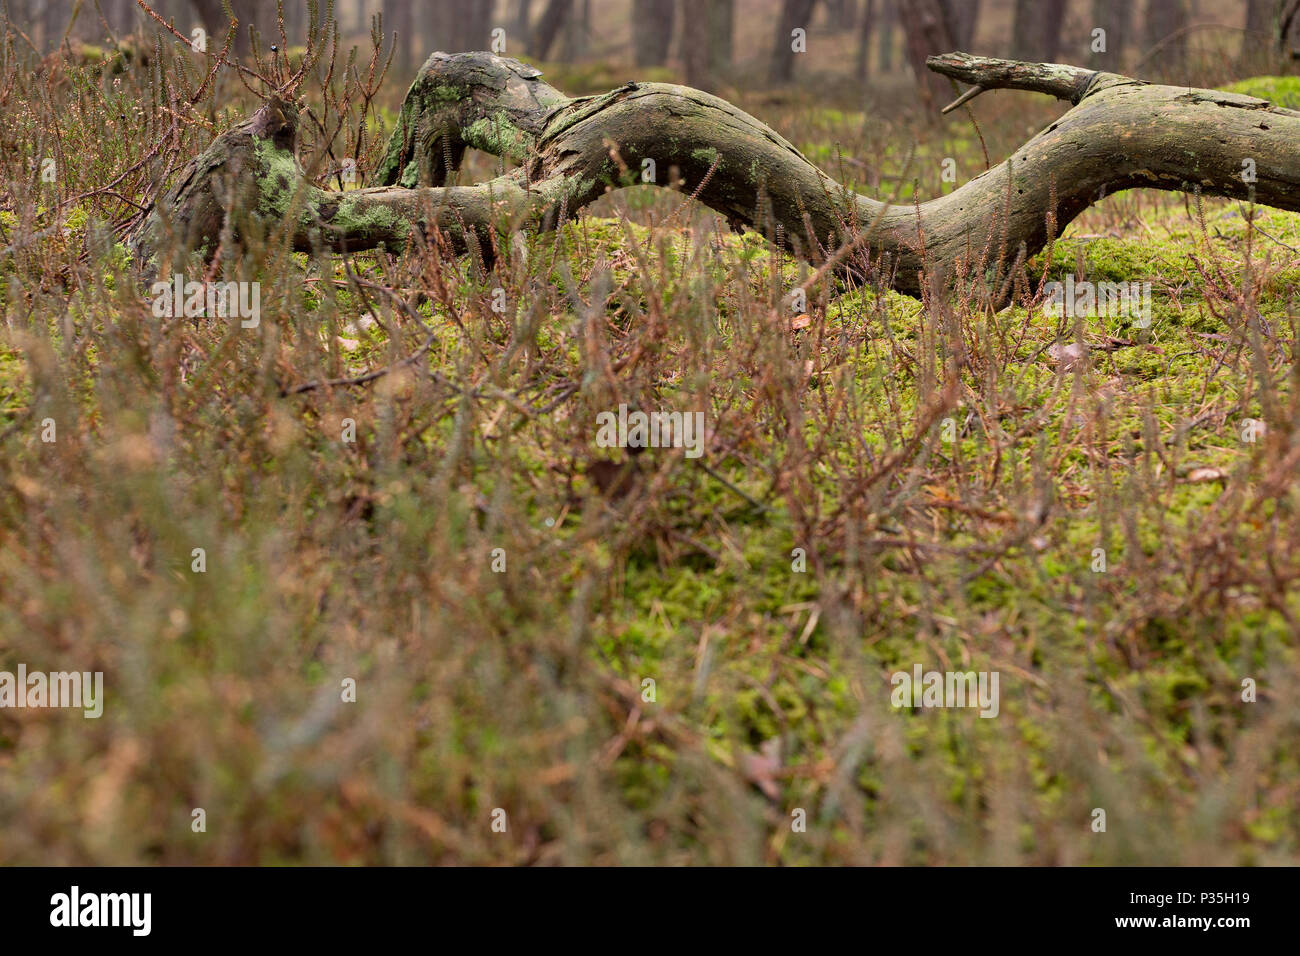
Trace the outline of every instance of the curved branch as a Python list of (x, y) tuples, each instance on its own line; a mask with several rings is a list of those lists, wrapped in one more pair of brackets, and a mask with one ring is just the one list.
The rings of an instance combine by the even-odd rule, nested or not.
[(1075, 104), (1085, 95), (1092, 79), (1100, 74), (1094, 71), (1062, 64), (1033, 63), (974, 56), (959, 52), (927, 57), (927, 67), (936, 73), (986, 89), (1015, 89), (1045, 93)]
[[(350, 250), (400, 246), (438, 227), (456, 250), (492, 248), (493, 231), (549, 227), (610, 190), (639, 183), (643, 159), (653, 159), (661, 175), (674, 167), (684, 188), (738, 227), (748, 226), (815, 263), (856, 243), (862, 247), (854, 267), (907, 294), (920, 295), (927, 272), (946, 280), (961, 273), (997, 298), (1008, 272), (1091, 204), (1120, 189), (1147, 187), (1246, 199), (1288, 210), (1300, 210), (1300, 113), (1237, 94), (1148, 84), (1130, 78), (1057, 64), (1031, 64), (953, 54), (929, 58), (934, 71), (988, 89), (1021, 89), (1053, 94), (1076, 105), (1002, 163), (947, 195), (910, 207), (891, 207), (841, 187), (768, 126), (724, 100), (695, 89), (668, 84), (635, 82), (599, 96), (568, 98), (541, 80), (539, 72), (516, 61), (483, 53), (448, 55), (432, 55), (408, 93), (373, 188), (333, 193), (307, 184), (294, 157), (295, 113), (290, 104), (270, 100), (250, 121), (220, 136), (157, 205), (132, 241), (140, 255), (151, 255), (175, 235), (185, 247), (212, 250), (235, 209), (290, 226), (295, 249)], [(520, 168), (481, 185), (446, 187), (468, 146), (521, 162)], [(1247, 166), (1256, 172), (1253, 183), (1242, 179)]]

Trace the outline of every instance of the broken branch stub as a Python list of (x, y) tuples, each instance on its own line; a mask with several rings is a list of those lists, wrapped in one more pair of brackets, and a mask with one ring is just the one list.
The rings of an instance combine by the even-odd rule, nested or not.
[[(928, 59), (931, 70), (986, 89), (1033, 90), (1066, 99), (1074, 106), (1003, 162), (947, 195), (913, 206), (893, 207), (843, 188), (763, 123), (717, 96), (679, 85), (635, 82), (601, 95), (569, 98), (544, 82), (539, 72), (515, 60), (481, 53), (430, 56), (408, 93), (376, 177), (383, 185), (338, 193), (308, 184), (294, 154), (296, 112), (292, 105), (271, 99), (252, 119), (220, 136), (155, 205), (131, 242), (141, 256), (152, 256), (173, 235), (187, 248), (213, 250), (234, 209), (286, 226), (296, 249), (342, 251), (401, 246), (440, 229), (456, 252), (492, 249), (492, 233), (527, 228), (548, 229), (611, 189), (639, 183), (642, 159), (679, 171), (684, 190), (737, 225), (748, 226), (815, 263), (856, 244), (858, 255), (841, 257), (902, 292), (919, 296), (927, 284), (922, 274), (961, 276), (998, 299), (1009, 272), (1092, 203), (1124, 188), (1147, 187), (1251, 200), (1286, 210), (1300, 210), (1300, 113), (1249, 97), (1216, 91), (1163, 86), (1059, 64), (1032, 64), (952, 53)], [(445, 186), (469, 146), (512, 160), (519, 168), (475, 186)]]

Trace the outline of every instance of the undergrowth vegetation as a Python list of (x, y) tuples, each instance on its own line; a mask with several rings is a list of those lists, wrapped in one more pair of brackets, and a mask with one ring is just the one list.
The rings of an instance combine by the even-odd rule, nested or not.
[[(0, 63), (0, 669), (103, 671), (107, 702), (99, 720), (68, 710), (0, 709), (0, 863), (852, 863), (1221, 864), (1293, 862), (1300, 847), (1300, 497), (1300, 420), (1295, 383), (1300, 216), (1240, 204), (1144, 192), (1106, 198), (1026, 267), (1018, 300), (997, 313), (954, 296), (915, 300), (841, 279), (810, 282), (805, 310), (791, 312), (787, 295), (814, 272), (667, 190), (627, 189), (556, 232), (504, 240), (491, 270), (422, 242), (401, 255), (311, 256), (290, 252), (281, 223), (244, 223), (239, 249), (186, 275), (261, 282), (261, 320), (154, 317), (149, 282), (122, 241), (142, 209), (215, 135), (256, 109), (259, 80), (204, 76), (208, 61), (163, 38), (111, 54), (64, 51), (40, 62), (9, 34)], [(954, 156), (963, 182), (1025, 138), (1024, 99), (975, 129), (959, 117), (943, 127), (907, 126), (831, 109), (746, 106), (855, 188), (908, 203), (945, 192), (941, 159)], [(303, 166), (337, 187), (342, 158), (356, 159), (360, 186), (378, 159), (406, 80), (342, 53), (304, 85)], [(597, 448), (596, 414), (619, 407), (706, 412), (705, 454)], [(914, 666), (1001, 674), (1000, 713), (891, 707), (891, 674)], [(1041, 282), (1151, 282), (1151, 327), (1118, 317), (1048, 318)], [(492, 174), (494, 159), (472, 156), (461, 181)]]

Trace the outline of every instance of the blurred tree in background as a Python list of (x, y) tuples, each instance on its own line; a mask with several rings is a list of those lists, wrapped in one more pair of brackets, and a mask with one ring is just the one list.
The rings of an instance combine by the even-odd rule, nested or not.
[[(926, 56), (953, 50), (1039, 61), (1061, 61), (1173, 82), (1208, 81), (1204, 73), (1293, 73), (1300, 40), (1300, 0), (1047, 0), (336, 0), (333, 11), (345, 44), (365, 44), (378, 17), (397, 72), (408, 77), (430, 52), (490, 49), (495, 29), (502, 29), (506, 54), (548, 64), (584, 67), (573, 75), (579, 83), (662, 70), (686, 84), (732, 96), (746, 89), (806, 87), (825, 96), (879, 96), (882, 104), (914, 109), (918, 98), (931, 109), (951, 96), (951, 85), (925, 69)], [(158, 29), (135, 0), (94, 0), (82, 3), (6, 0), (6, 14), (35, 48), (46, 52), (65, 40), (101, 46)], [(152, 0), (150, 6), (186, 36), (202, 27), (217, 49), (229, 30), (223, 0)], [(250, 31), (258, 31), (267, 46), (279, 38), (276, 4), (270, 0), (228, 0), (239, 25), (234, 46), (240, 56), (250, 53)], [(309, 21), (307, 0), (286, 0), (281, 8), (289, 47), (303, 44)], [(910, 65), (908, 72), (895, 70), (900, 58)]]

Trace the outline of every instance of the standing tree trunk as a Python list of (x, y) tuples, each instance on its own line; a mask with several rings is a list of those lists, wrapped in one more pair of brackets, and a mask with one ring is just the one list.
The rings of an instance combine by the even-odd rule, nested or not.
[(673, 31), (676, 0), (633, 0), (632, 21), (635, 64), (640, 67), (661, 66), (667, 62)]
[(422, 25), (433, 35), (433, 48), (445, 52), (469, 52), (489, 49), (493, 0), (434, 0), (430, 14), (430, 22)]
[(47, 50), (52, 50), (60, 40), (63, 30), (67, 24), (67, 17), (71, 11), (71, 7), (65, 8), (56, 3), (46, 3), (43, 8), (39, 10), (42, 27), (42, 47)]
[(876, 0), (866, 0), (859, 27), (859, 39), (855, 64), (855, 76), (860, 80), (866, 79), (869, 74), (870, 43), (875, 19), (875, 12)]
[(1246, 0), (1246, 8), (1243, 38), (1238, 67), (1244, 73), (1275, 73), (1271, 66), (1264, 66), (1271, 60), (1274, 17), (1275, 0)]
[(796, 55), (793, 48), (793, 30), (802, 28), (806, 34), (811, 22), (816, 0), (783, 0), (781, 13), (774, 42), (772, 58), (771, 79), (773, 83), (788, 83), (792, 80)]
[(393, 36), (394, 50), (394, 64), (401, 73), (405, 74), (410, 71), (412, 63), (412, 31), (413, 21), (411, 5), (414, 0), (383, 0), (382, 9), (383, 28), (386, 34)]
[(573, 12), (574, 0), (549, 0), (538, 23), (532, 31), (529, 50), (531, 55), (537, 59), (544, 60), (548, 58), (557, 38)]
[[(286, 40), (290, 46), (294, 45), (305, 44), (306, 40), (308, 9), (306, 4), (290, 4), (286, 3), (283, 7), (283, 16)], [(278, 25), (275, 32), (278, 39)]]
[(909, 0), (900, 4), (899, 13), (908, 59), (917, 78), (920, 92), (927, 111), (931, 112), (941, 104), (949, 89), (949, 85), (942, 77), (927, 68), (927, 58), (956, 48), (946, 10), (939, 0)]
[(1297, 48), (1300, 44), (1300, 0), (1275, 0), (1275, 41), (1277, 56), (1282, 60), (1297, 57)]
[(114, 0), (113, 4), (104, 4), (105, 17), (113, 31), (117, 36), (119, 40), (132, 31), (134, 24), (134, 17), (139, 8), (132, 0)]
[(1188, 11), (1185, 0), (1149, 0), (1146, 17), (1144, 41), (1147, 47), (1149, 69), (1153, 74), (1162, 78), (1182, 74), (1186, 60), (1186, 35), (1182, 32), (1188, 23)]
[(563, 59), (567, 62), (576, 62), (586, 57), (590, 40), (591, 0), (575, 0), (575, 11), (568, 19), (564, 32)]
[(981, 4), (981, 0), (943, 0), (945, 19), (951, 26), (956, 49), (967, 50), (972, 49)]
[(709, 67), (715, 77), (729, 71), (733, 63), (736, 10), (736, 0), (712, 0), (709, 7), (709, 16), (707, 22), (710, 33), (709, 52)]
[(530, 41), (530, 22), (531, 0), (517, 0), (516, 14), (510, 28), (511, 35), (510, 40), (511, 44), (519, 49), (528, 49)]
[(879, 70), (886, 73), (893, 69), (894, 37), (894, 27), (898, 17), (897, 0), (881, 0), (878, 47), (877, 54)]
[(1092, 0), (1091, 12), (1092, 22), (1091, 27), (1104, 29), (1104, 50), (1093, 50), (1094, 39), (1089, 32), (1090, 57), (1089, 65), (1095, 69), (1105, 67), (1117, 73), (1122, 66), (1124, 49), (1129, 45), (1132, 28), (1134, 5), (1131, 0)]
[(1060, 33), (1064, 17), (1065, 0), (1016, 0), (1013, 29), (1012, 48), (1012, 58), (1035, 62), (1054, 62), (1059, 54)]
[[(247, 54), (250, 49), (250, 26), (258, 27), (259, 31), (264, 27), (258, 16), (260, 5), (257, 0), (230, 0), (230, 7), (237, 21), (236, 33), (233, 48), (237, 55)], [(225, 34), (229, 22), (221, 0), (192, 0), (193, 7), (200, 21), (193, 26), (201, 26), (214, 41)], [(189, 36), (190, 29), (181, 29), (182, 33)]]
[(683, 0), (682, 50), (687, 84), (698, 89), (712, 90), (716, 87), (717, 81), (731, 64), (735, 6), (733, 0)]
[(851, 29), (856, 23), (857, 5), (856, 0), (826, 0), (826, 5), (829, 24), (836, 31), (845, 32)]

